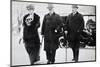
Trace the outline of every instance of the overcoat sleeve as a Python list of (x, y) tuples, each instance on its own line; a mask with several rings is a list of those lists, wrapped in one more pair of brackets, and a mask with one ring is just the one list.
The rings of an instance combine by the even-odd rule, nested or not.
[(57, 27), (56, 29), (58, 30), (61, 29), (62, 25), (63, 27), (63, 22), (61, 17), (58, 15), (57, 20), (58, 18)]
[(28, 14), (24, 16), (23, 19), (23, 25), (24, 27), (27, 26), (26, 23), (26, 19), (28, 15)]
[(44, 17), (42, 27), (41, 31), (41, 35), (44, 35), (45, 29), (46, 17), (45, 15)]
[(36, 29), (40, 27), (40, 17), (38, 15), (37, 18)]
[(79, 32), (81, 32), (84, 28), (84, 20), (82, 15), (81, 14), (80, 21), (81, 23), (79, 28)]
[(68, 25), (69, 25), (69, 22), (70, 16), (69, 14), (65, 22), (64, 29), (65, 30), (70, 31), (70, 29)]

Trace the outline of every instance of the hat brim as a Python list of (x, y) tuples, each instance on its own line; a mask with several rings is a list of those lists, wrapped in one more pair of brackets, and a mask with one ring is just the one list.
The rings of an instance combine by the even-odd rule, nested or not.
[(36, 8), (31, 7), (27, 7), (27, 10), (34, 10)]
[(34, 10), (35, 9), (33, 5), (30, 5), (26, 6), (27, 10)]
[(74, 8), (80, 8), (78, 7), (71, 7)]
[(55, 8), (53, 7), (46, 7), (49, 8)]

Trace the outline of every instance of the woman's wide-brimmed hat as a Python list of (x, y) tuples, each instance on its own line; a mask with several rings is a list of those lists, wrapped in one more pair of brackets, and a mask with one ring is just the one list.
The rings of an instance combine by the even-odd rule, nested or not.
[(30, 4), (27, 6), (26, 5), (27, 10), (34, 10), (34, 5)]

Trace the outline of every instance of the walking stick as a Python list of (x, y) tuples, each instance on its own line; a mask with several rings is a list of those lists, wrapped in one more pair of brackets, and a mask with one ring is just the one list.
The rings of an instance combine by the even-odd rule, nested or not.
[(41, 46), (43, 42), (43, 37), (42, 35)]

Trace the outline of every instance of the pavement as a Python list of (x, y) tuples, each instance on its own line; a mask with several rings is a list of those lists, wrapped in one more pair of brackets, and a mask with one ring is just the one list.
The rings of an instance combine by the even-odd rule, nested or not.
[[(12, 39), (12, 65), (30, 65), (30, 61), (27, 53), (24, 46), (24, 43), (21, 41), (20, 45), (19, 43), (19, 39), (20, 39), (19, 35), (13, 34)], [(71, 48), (58, 48), (56, 52), (55, 63), (59, 63), (70, 62), (74, 62), (72, 61), (73, 55)], [(95, 59), (95, 48), (80, 48), (79, 53), (79, 61), (94, 61)], [(45, 51), (43, 49), (43, 45), (44, 47), (43, 43), (40, 50), (40, 61), (39, 61), (34, 64), (46, 64), (47, 63)]]

